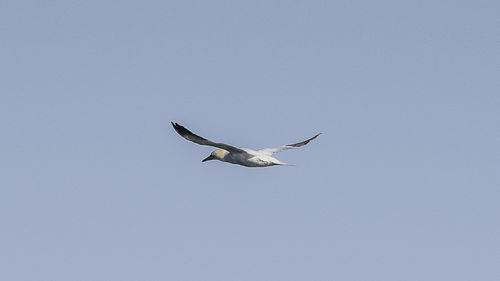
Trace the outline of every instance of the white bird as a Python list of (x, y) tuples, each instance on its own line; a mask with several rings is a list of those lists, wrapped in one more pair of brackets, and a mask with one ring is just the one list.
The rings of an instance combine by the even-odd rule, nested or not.
[(177, 123), (171, 122), (172, 125), (176, 132), (184, 138), (197, 144), (217, 147), (218, 149), (214, 150), (208, 157), (202, 160), (202, 162), (210, 160), (217, 160), (249, 167), (263, 167), (277, 165), (291, 165), (272, 157), (272, 154), (278, 152), (289, 149), (300, 147), (308, 143), (320, 135), (320, 133), (304, 141), (297, 143), (274, 148), (267, 148), (260, 150), (255, 150), (244, 148), (239, 148), (223, 143), (216, 143), (208, 140), (193, 133)]

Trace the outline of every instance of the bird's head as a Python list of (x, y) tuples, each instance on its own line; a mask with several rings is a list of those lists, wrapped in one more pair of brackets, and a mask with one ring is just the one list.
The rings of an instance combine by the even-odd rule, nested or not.
[(201, 161), (204, 162), (210, 160), (221, 160), (221, 162), (224, 158), (229, 152), (223, 149), (219, 149), (215, 150), (206, 158)]

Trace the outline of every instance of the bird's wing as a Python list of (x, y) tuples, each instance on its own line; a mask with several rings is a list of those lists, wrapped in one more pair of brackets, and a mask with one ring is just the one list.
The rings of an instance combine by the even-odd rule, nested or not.
[(193, 133), (187, 129), (177, 123), (171, 122), (176, 132), (184, 138), (197, 144), (211, 146), (221, 148), (230, 152), (237, 153), (246, 153), (245, 151), (236, 147), (222, 143), (216, 143), (199, 136)]
[(266, 148), (258, 151), (260, 152), (267, 155), (271, 156), (274, 153), (289, 149), (297, 148), (303, 146), (307, 144), (312, 140), (313, 140), (321, 134), (322, 133), (320, 133), (304, 141), (293, 144), (285, 145), (280, 147), (274, 148)]

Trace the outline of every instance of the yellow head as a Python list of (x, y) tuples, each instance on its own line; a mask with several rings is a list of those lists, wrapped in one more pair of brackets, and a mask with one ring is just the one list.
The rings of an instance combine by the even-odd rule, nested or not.
[(218, 160), (223, 161), (224, 158), (229, 152), (223, 149), (215, 149), (211, 154), (211, 155), (201, 161), (204, 162), (210, 160)]

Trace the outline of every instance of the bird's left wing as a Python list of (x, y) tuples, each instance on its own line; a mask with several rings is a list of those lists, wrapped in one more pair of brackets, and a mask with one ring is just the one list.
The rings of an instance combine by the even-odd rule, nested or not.
[(267, 155), (271, 156), (274, 153), (289, 149), (297, 148), (303, 146), (307, 144), (312, 140), (313, 140), (318, 137), (321, 133), (320, 133), (304, 141), (293, 144), (285, 145), (280, 147), (274, 148), (266, 148), (258, 151), (260, 152)]
[(227, 144), (221, 143), (216, 143), (199, 136), (193, 133), (187, 129), (177, 123), (171, 122), (171, 123), (174, 128), (176, 132), (184, 138), (197, 144), (211, 146), (221, 148), (230, 152), (237, 153), (246, 153), (245, 151), (236, 147)]

